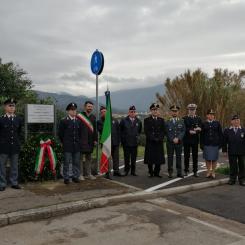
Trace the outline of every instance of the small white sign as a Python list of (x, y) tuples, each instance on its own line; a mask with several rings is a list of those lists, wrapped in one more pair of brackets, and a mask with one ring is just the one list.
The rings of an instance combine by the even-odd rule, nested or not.
[(54, 123), (54, 105), (50, 105), (32, 104), (27, 104), (27, 123)]

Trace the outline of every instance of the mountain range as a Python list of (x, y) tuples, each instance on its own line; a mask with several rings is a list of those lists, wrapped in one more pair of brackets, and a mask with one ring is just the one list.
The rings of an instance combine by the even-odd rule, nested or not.
[[(132, 89), (128, 90), (114, 91), (111, 92), (111, 97), (112, 109), (114, 113), (122, 112), (126, 112), (131, 105), (135, 105), (138, 112), (144, 112), (148, 110), (150, 104), (156, 101), (156, 92), (163, 94), (165, 90), (163, 84), (152, 86), (152, 87)], [(71, 102), (76, 103), (81, 109), (81, 105), (83, 105), (86, 100), (92, 100), (95, 104), (96, 98), (89, 98), (83, 95), (78, 96), (74, 96), (70, 94), (66, 93), (54, 93), (39, 91), (35, 91), (40, 99), (43, 99), (49, 97), (53, 99), (60, 109), (65, 110), (66, 106)], [(99, 96), (99, 100), (100, 104), (105, 104), (105, 96)]]

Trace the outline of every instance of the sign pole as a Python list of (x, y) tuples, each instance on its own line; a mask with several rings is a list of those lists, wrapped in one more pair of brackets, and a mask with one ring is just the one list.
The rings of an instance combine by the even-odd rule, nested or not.
[(28, 122), (27, 116), (28, 118), (27, 111), (27, 103), (25, 106), (25, 121), (24, 125), (25, 133), (25, 142), (27, 140), (28, 134), (28, 124), (27, 120)]
[(97, 122), (99, 119), (99, 105), (98, 90), (98, 75), (96, 75), (96, 125), (97, 139), (96, 152), (96, 156), (97, 170), (98, 172), (99, 160), (99, 133), (97, 127)]
[(94, 53), (92, 55), (90, 64), (92, 73), (96, 75), (96, 132), (97, 136), (96, 155), (96, 160), (97, 170), (98, 172), (99, 162), (99, 133), (97, 127), (97, 122), (99, 119), (99, 107), (98, 88), (98, 76), (102, 73), (104, 66), (104, 57), (102, 53), (97, 48)]

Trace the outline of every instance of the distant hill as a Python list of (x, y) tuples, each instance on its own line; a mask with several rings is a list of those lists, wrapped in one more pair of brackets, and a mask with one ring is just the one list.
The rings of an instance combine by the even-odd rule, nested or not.
[[(156, 93), (164, 94), (164, 85), (158, 85), (152, 87), (127, 90), (116, 91), (111, 93), (112, 108), (114, 113), (118, 113), (127, 112), (129, 105), (135, 105), (138, 112), (144, 112), (148, 110), (150, 103), (155, 102), (156, 100)], [(64, 111), (66, 107), (70, 102), (74, 102), (78, 105), (79, 111), (86, 100), (91, 100), (95, 104), (96, 99), (87, 97), (82, 95), (78, 96), (74, 96), (65, 92), (63, 93), (52, 93), (40, 91), (35, 91), (40, 99), (43, 99), (49, 97), (53, 98), (56, 102), (57, 106)], [(105, 104), (105, 96), (99, 96), (99, 100), (100, 104)]]
[[(134, 89), (111, 92), (111, 99), (112, 107), (123, 111), (127, 111), (129, 106), (131, 105), (135, 105), (137, 110), (137, 111), (144, 112), (148, 110), (150, 104), (156, 101), (156, 94), (157, 92), (161, 94), (163, 94), (165, 90), (164, 86), (161, 84), (156, 86), (144, 88), (140, 88)], [(101, 103), (105, 103), (105, 96), (101, 96), (100, 95), (99, 100)]]

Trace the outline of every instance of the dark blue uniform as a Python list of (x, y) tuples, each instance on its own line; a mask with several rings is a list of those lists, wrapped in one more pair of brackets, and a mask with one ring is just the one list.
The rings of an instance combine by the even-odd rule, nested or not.
[[(125, 169), (125, 174), (127, 175), (131, 167), (131, 169), (131, 174), (134, 175), (135, 174), (136, 164), (137, 152), (137, 148), (139, 141), (139, 137), (142, 129), (142, 125), (141, 121), (137, 118), (135, 118), (132, 122), (129, 116), (128, 116), (120, 121), (120, 128), (121, 142), (123, 146), (124, 153)], [(130, 165), (130, 157), (131, 159), (131, 166)]]
[[(150, 176), (159, 176), (160, 170), (160, 165), (165, 163), (163, 140), (165, 136), (165, 122), (163, 118), (157, 117), (153, 118), (152, 115), (144, 120), (144, 130), (146, 137), (146, 142), (144, 159), (144, 163), (149, 165), (148, 166)], [(153, 165), (155, 165), (154, 169), (154, 173), (153, 170)]]
[(185, 167), (184, 171), (187, 172), (189, 172), (189, 168), (190, 152), (192, 150), (193, 167), (193, 171), (195, 174), (198, 170), (198, 152), (199, 138), (200, 132), (196, 131), (195, 130), (196, 133), (195, 134), (191, 134), (190, 131), (194, 131), (195, 128), (200, 127), (201, 129), (202, 125), (202, 122), (200, 117), (195, 115), (196, 116), (187, 116), (183, 117), (184, 123), (185, 123), (186, 131), (183, 141), (184, 143), (184, 161)]
[(59, 130), (59, 137), (63, 145), (64, 153), (64, 158), (65, 156), (63, 171), (64, 179), (69, 179), (69, 165), (72, 161), (73, 173), (73, 178), (78, 179), (80, 175), (80, 157), (81, 143), (82, 131), (81, 133), (82, 128), (82, 124), (80, 120), (76, 118), (72, 119), (72, 118), (68, 116), (60, 121)]
[[(186, 131), (184, 121), (183, 119), (175, 118), (176, 119), (172, 118), (166, 122), (166, 126), (167, 144), (168, 165), (168, 170), (170, 178), (171, 177), (173, 172), (173, 157), (175, 151), (176, 156), (176, 160), (177, 176), (182, 176), (181, 156), (182, 152), (183, 143), (183, 139)], [(174, 137), (179, 139), (178, 143), (174, 143), (173, 141)]]
[(9, 116), (6, 114), (0, 117), (0, 187), (5, 187), (7, 183), (6, 180), (6, 176), (5, 165), (8, 158), (10, 158), (11, 163), (10, 180), (11, 185), (14, 186), (18, 185), (18, 158), (20, 150), (20, 135), (23, 122), (19, 117), (15, 115)]
[(232, 127), (224, 129), (224, 138), (222, 150), (224, 152), (228, 152), (230, 169), (230, 180), (233, 184), (234, 183), (236, 182), (237, 176), (240, 183), (241, 184), (245, 182), (245, 128), (241, 127), (240, 127), (236, 129)]

